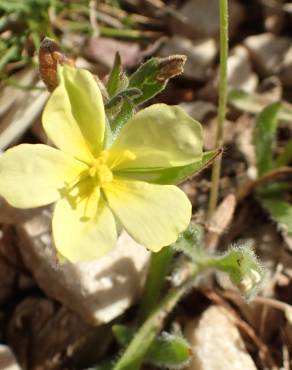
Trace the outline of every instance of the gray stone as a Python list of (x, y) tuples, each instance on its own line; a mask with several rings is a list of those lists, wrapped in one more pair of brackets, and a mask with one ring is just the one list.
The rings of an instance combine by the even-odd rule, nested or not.
[(190, 364), (187, 370), (256, 370), (256, 367), (252, 359), (246, 350), (242, 339), (238, 330), (231, 320), (230, 315), (225, 309), (216, 306), (212, 306), (205, 311), (200, 318), (189, 323), (186, 328), (185, 332), (186, 338), (190, 341), (192, 349), (193, 356)]
[(13, 353), (9, 347), (5, 345), (0, 345), (0, 369), (3, 370), (21, 370), (21, 368), (17, 362)]
[(228, 59), (228, 83), (229, 87), (240, 89), (249, 92), (254, 92), (258, 84), (258, 79), (257, 75), (253, 72), (248, 51), (243, 46), (238, 46), (233, 49)]
[(279, 75), (279, 77), (284, 87), (291, 88), (292, 86), (292, 43), (291, 45), (284, 57), (283, 62), (282, 69)]
[(116, 248), (108, 254), (97, 260), (73, 264), (69, 263), (60, 264), (57, 259), (52, 244), (50, 227), (51, 221), (51, 213), (47, 208), (34, 210), (29, 217), (24, 217), (22, 223), (18, 224), (17, 229), (20, 239), (21, 252), (25, 263), (31, 271), (42, 290), (49, 296), (61, 302), (66, 306), (80, 314), (86, 322), (96, 325), (109, 322), (124, 312), (138, 297), (149, 257), (149, 252), (143, 247), (135, 242), (124, 232), (120, 235)]
[(276, 36), (270, 33), (264, 33), (262, 34), (256, 35), (246, 38), (244, 43), (250, 53), (252, 60), (256, 67), (259, 74), (264, 77), (273, 74), (277, 74), (281, 72), (284, 66), (283, 65), (284, 59), (288, 51), (292, 44), (290, 38), (280, 37)]
[(213, 103), (206, 101), (201, 100), (197, 100), (193, 102), (189, 102), (181, 103), (180, 105), (191, 117), (200, 122), (203, 122), (211, 116), (215, 116), (217, 112), (217, 108)]
[[(211, 37), (218, 38), (219, 32), (219, 4), (218, 0), (189, 0), (181, 7), (179, 14), (181, 20), (176, 18), (173, 22), (173, 29), (174, 33), (186, 36), (193, 39)], [(243, 6), (236, 0), (231, 0), (229, 3), (229, 35), (231, 39), (235, 35), (240, 24), (244, 19), (245, 15)]]

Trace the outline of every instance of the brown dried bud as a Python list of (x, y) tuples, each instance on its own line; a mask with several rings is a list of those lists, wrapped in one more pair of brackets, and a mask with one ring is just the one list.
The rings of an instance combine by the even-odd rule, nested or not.
[(183, 73), (183, 68), (187, 58), (185, 55), (173, 55), (173, 56), (162, 58), (159, 63), (159, 72), (156, 78), (160, 81), (163, 82), (171, 78)]
[(65, 65), (64, 64), (73, 66), (75, 65), (74, 60), (67, 57), (61, 53), (58, 44), (52, 39), (45, 37), (42, 42), (39, 51), (39, 68), (40, 76), (46, 85), (49, 91), (52, 92), (56, 88), (59, 83), (57, 73), (57, 64)]

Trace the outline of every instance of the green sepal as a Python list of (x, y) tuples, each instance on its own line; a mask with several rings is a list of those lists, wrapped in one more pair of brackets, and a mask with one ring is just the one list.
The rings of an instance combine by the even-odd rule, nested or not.
[(164, 89), (169, 79), (183, 72), (183, 66), (186, 60), (186, 56), (176, 55), (165, 58), (152, 58), (138, 68), (128, 80), (122, 70), (120, 58), (117, 53), (115, 60), (107, 85), (108, 94), (111, 99), (106, 106), (106, 114), (111, 126), (113, 134), (113, 138), (116, 138), (123, 125), (131, 118), (135, 111), (135, 107), (153, 97)]
[(112, 118), (111, 124), (111, 128), (113, 139), (114, 140), (118, 136), (120, 131), (129, 119), (133, 116), (135, 112), (135, 108), (133, 102), (130, 100), (132, 99), (124, 98), (123, 103), (119, 111), (113, 119)]
[(134, 113), (134, 106), (133, 99), (136, 97), (141, 95), (141, 90), (134, 88), (130, 88), (125, 90), (124, 90), (119, 93), (112, 98), (105, 106), (106, 115), (110, 123), (111, 130), (113, 135), (113, 139), (116, 138), (120, 130), (124, 125), (132, 116)]
[(164, 185), (169, 184), (176, 184), (181, 183), (191, 177), (197, 174), (211, 164), (216, 157), (222, 152), (222, 149), (218, 149), (212, 151), (204, 152), (201, 161), (197, 161), (189, 165), (169, 168), (159, 168), (155, 169), (151, 168), (141, 169), (135, 169), (119, 171), (115, 171), (117, 175), (123, 177), (135, 178), (137, 180), (150, 182), (151, 183)]
[(120, 111), (125, 100), (128, 99), (132, 100), (139, 96), (141, 96), (142, 92), (138, 89), (134, 87), (133, 87), (122, 91), (115, 95), (105, 106), (106, 112), (111, 112), (112, 110), (116, 111)]

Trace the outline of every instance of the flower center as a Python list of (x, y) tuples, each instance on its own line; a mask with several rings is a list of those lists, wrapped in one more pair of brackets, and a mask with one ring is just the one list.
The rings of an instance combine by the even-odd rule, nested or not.
[(137, 156), (129, 150), (125, 150), (118, 155), (114, 160), (109, 162), (109, 151), (103, 150), (98, 157), (93, 160), (88, 169), (81, 173), (71, 181), (66, 183), (62, 189), (59, 189), (61, 196), (66, 198), (74, 210), (80, 202), (85, 201), (83, 220), (87, 219), (87, 208), (89, 200), (96, 187), (103, 187), (107, 183), (112, 182), (114, 177), (112, 170), (125, 161), (134, 160)]
[(88, 173), (90, 178), (94, 179), (97, 185), (101, 187), (105, 184), (111, 182), (113, 179), (113, 169), (122, 163), (126, 161), (132, 160), (136, 159), (136, 155), (129, 150), (125, 150), (118, 155), (110, 164), (108, 160), (109, 158), (109, 153), (107, 150), (103, 150), (100, 154), (99, 157), (94, 159), (89, 168)]
[(118, 156), (116, 158), (111, 164), (110, 168), (113, 169), (113, 168), (118, 166), (122, 163), (126, 161), (131, 161), (136, 159), (136, 154), (131, 151), (127, 149), (126, 149)]
[(113, 176), (112, 172), (109, 167), (108, 168), (107, 161), (109, 156), (109, 152), (105, 150), (101, 152), (100, 156), (93, 161), (90, 168), (89, 169), (89, 176), (97, 180), (98, 185), (101, 186), (106, 183), (110, 182), (113, 180)]

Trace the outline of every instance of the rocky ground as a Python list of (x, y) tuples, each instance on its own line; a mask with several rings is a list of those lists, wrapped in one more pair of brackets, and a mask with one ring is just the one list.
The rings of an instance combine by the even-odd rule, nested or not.
[[(221, 211), (210, 227), (205, 222), (210, 186), (210, 167), (182, 186), (192, 201), (194, 220), (212, 229), (213, 233), (207, 244), (211, 249), (226, 250), (230, 245), (248, 241), (259, 256), (266, 270), (266, 279), (259, 296), (248, 305), (221, 274), (209, 274), (201, 278), (197, 286), (183, 300), (172, 315), (172, 321), (179, 323), (192, 345), (193, 358), (186, 370), (291, 369), (292, 327), (292, 211), (285, 218), (285, 227), (279, 227), (260, 201), (257, 192), (257, 174), (253, 139), (256, 114), (267, 104), (278, 101), (286, 102), (286, 110), (282, 112), (273, 154), (281, 154), (292, 137), (292, 110), (289, 103), (292, 97), (292, 2), (281, 0), (230, 0), (230, 55), (228, 61), (229, 90), (240, 89), (248, 93), (246, 99), (237, 99), (230, 95), (225, 132), (225, 141), (220, 188)], [(110, 322), (114, 320), (130, 321), (135, 314), (135, 305), (141, 292), (149, 255), (145, 249), (135, 245), (126, 234), (122, 234), (117, 248), (109, 255), (97, 261), (59, 266), (51, 252), (50, 223), (50, 208), (27, 211), (14, 210), (2, 201), (0, 211), (1, 234), (0, 249), (0, 369), (59, 370), (83, 369), (97, 363), (108, 354), (115, 351)], [(80, 67), (88, 68), (102, 79), (106, 77), (113, 63), (115, 52), (120, 52), (124, 68), (130, 73), (143, 61), (153, 55), (162, 57), (182, 53), (188, 57), (183, 75), (172, 80), (167, 89), (154, 100), (179, 105), (203, 124), (205, 150), (214, 148), (218, 78), (218, 0), (163, 1), (159, 0), (121, 0), (121, 9), (108, 2), (100, 2), (96, 8), (91, 7), (91, 27), (102, 36), (91, 36), (81, 30), (69, 29), (68, 20), (88, 24), (89, 20), (79, 14), (51, 15), (50, 21), (61, 43)], [(37, 67), (23, 59), (9, 61), (5, 66), (5, 74), (0, 92), (0, 151), (20, 142), (47, 142), (41, 126), (41, 113), (48, 94), (39, 78)], [(284, 177), (286, 188), (281, 197), (291, 204), (291, 175), (288, 170)], [(17, 32), (13, 27), (0, 33), (1, 41)], [(291, 169), (292, 152), (291, 146), (286, 166)], [(105, 27), (116, 30), (116, 34), (106, 35)], [(124, 36), (125, 23), (132, 33)], [(26, 43), (21, 53), (29, 55)]]

